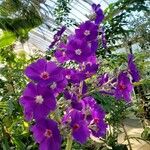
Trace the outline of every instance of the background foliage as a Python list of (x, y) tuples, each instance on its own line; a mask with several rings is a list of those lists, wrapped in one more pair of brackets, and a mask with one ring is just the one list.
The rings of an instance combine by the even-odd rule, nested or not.
[[(76, 20), (68, 17), (71, 9), (70, 6), (71, 0), (57, 0), (57, 5), (53, 10), (41, 0), (35, 1), (7, 0), (0, 3), (0, 80), (0, 149), (7, 150), (11, 149), (18, 150), (24, 150), (37, 149), (37, 145), (35, 144), (31, 135), (29, 132), (29, 127), (28, 123), (24, 121), (22, 110), (18, 102), (18, 100), (27, 82), (27, 80), (23, 73), (25, 67), (33, 61), (40, 57), (40, 53), (35, 53), (34, 56), (29, 56), (23, 51), (15, 54), (14, 48), (14, 44), (17, 40), (23, 43), (28, 39), (29, 31), (34, 28), (39, 26), (44, 23), (46, 24), (44, 15), (51, 13), (54, 17), (58, 26), (63, 22), (68, 26), (77, 25)], [(149, 28), (150, 24), (150, 12), (148, 7), (150, 4), (148, 0), (118, 0), (117, 2), (109, 5), (105, 12), (106, 17), (104, 23), (107, 42), (107, 49), (100, 48), (97, 54), (102, 60), (106, 67), (101, 70), (110, 72), (119, 66), (123, 66), (126, 59), (127, 53), (135, 53), (136, 59), (135, 59), (141, 74), (141, 78), (140, 82), (136, 84), (133, 108), (135, 114), (143, 120), (146, 118), (150, 120), (150, 114), (148, 113), (150, 109), (150, 77), (149, 79), (150, 71), (150, 59), (149, 46), (150, 32)], [(117, 144), (116, 139), (119, 132), (117, 128), (120, 124), (120, 120), (123, 120), (128, 112), (125, 105), (121, 101), (119, 104), (115, 104), (115, 100), (109, 97), (105, 97), (94, 92), (93, 95), (100, 104), (102, 104), (108, 113), (106, 120), (110, 123), (109, 124), (115, 127), (113, 134), (108, 136), (105, 142), (107, 145), (112, 147)], [(78, 144), (74, 142), (74, 149), (87, 149), (91, 147), (97, 149), (101, 149), (102, 144), (96, 144), (90, 141), (82, 147)], [(146, 127), (142, 135), (147, 141), (149, 134), (149, 129)], [(133, 50), (133, 44), (139, 43), (140, 50)], [(125, 47), (125, 51), (120, 53), (117, 49)], [(41, 8), (40, 4), (44, 4), (47, 9)], [(118, 108), (114, 111), (114, 106)], [(57, 30), (50, 27), (51, 30)]]

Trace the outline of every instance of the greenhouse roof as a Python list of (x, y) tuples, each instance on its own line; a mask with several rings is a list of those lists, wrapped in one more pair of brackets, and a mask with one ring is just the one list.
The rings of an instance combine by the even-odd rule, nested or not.
[[(53, 35), (57, 32), (50, 31), (47, 26), (47, 25), (54, 28), (58, 28), (57, 27), (54, 23), (54, 17), (51, 13), (47, 14), (45, 4), (49, 6), (49, 8), (53, 9), (57, 3), (56, 4), (56, 0), (47, 0), (44, 5), (41, 5), (41, 6), (45, 11), (42, 12), (45, 19), (45, 23), (47, 24), (44, 24), (39, 27), (32, 30), (29, 35), (29, 39), (28, 41), (23, 48), (28, 52), (31, 47), (35, 49), (37, 48), (43, 51), (47, 50), (48, 47), (53, 39)], [(87, 16), (90, 14), (91, 10), (91, 5), (92, 3), (101, 4), (101, 6), (103, 10), (111, 3), (117, 1), (115, 0), (73, 0), (70, 5), (69, 5), (71, 9), (71, 14), (70, 12), (69, 17), (75, 19), (77, 23), (83, 22), (84, 21), (88, 19)], [(74, 26), (70, 26), (65, 32), (65, 34), (69, 34), (73, 32)], [(63, 26), (63, 23), (62, 24)], [(19, 46), (20, 48), (20, 45)]]

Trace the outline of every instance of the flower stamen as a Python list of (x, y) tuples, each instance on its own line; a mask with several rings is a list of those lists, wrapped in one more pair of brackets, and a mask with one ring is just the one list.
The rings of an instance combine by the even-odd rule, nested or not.
[(40, 77), (45, 80), (49, 79), (49, 73), (45, 71), (41, 73)]
[(126, 89), (126, 85), (125, 85), (122, 83), (120, 83), (119, 86), (120, 89), (122, 90)]
[(81, 49), (76, 49), (75, 52), (76, 55), (81, 55), (82, 52)]
[(86, 36), (90, 35), (90, 31), (89, 30), (85, 30), (84, 35)]
[(43, 95), (37, 95), (35, 98), (35, 102), (39, 104), (42, 104), (44, 100), (42, 96)]
[(44, 132), (44, 136), (48, 138), (52, 137), (52, 131), (50, 129), (46, 129), (45, 134)]
[(77, 124), (74, 124), (73, 129), (74, 131), (80, 128), (79, 124), (75, 123)]
[(50, 86), (50, 87), (53, 91), (57, 86), (56, 82), (53, 82)]

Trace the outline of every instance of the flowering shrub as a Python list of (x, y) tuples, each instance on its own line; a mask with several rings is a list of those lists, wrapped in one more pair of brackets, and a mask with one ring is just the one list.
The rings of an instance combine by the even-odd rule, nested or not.
[[(104, 36), (105, 35), (103, 29), (100, 24), (104, 18), (104, 15), (99, 5), (92, 4), (92, 7), (95, 13), (94, 20), (89, 20), (80, 24), (78, 28), (75, 30), (75, 34), (67, 37), (67, 43), (61, 41), (61, 36), (66, 28), (62, 27), (54, 36), (54, 40), (50, 46), (50, 48), (55, 47), (56, 50), (54, 54), (55, 61), (49, 61), (44, 58), (40, 58), (35, 62), (29, 65), (25, 70), (25, 74), (31, 81), (27, 86), (23, 93), (22, 97), (20, 99), (20, 104), (23, 105), (25, 118), (28, 121), (34, 120), (35, 124), (30, 127), (36, 142), (39, 143), (39, 149), (44, 150), (60, 150), (62, 140), (68, 137), (69, 141), (72, 139), (82, 144), (86, 143), (89, 138), (94, 137), (104, 137), (107, 129), (107, 124), (105, 121), (105, 111), (90, 94), (94, 91), (104, 94), (113, 96), (117, 100), (123, 100), (127, 103), (131, 103), (131, 96), (133, 88), (132, 81), (136, 81), (139, 80), (139, 75), (133, 60), (134, 56), (130, 54), (128, 58), (128, 66), (126, 69), (116, 72), (116, 75), (112, 75), (108, 73), (98, 75), (98, 71), (101, 67), (97, 58), (96, 57), (96, 52), (99, 42), (100, 35), (102, 40), (102, 44), (106, 49), (106, 40)], [(67, 142), (67, 149), (71, 149), (71, 142)], [(88, 84), (91, 79), (93, 82), (90, 88)], [(71, 65), (67, 64), (71, 61)]]

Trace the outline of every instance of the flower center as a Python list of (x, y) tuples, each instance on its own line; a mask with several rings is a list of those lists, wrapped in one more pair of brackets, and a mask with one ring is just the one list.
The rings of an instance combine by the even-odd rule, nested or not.
[(81, 49), (76, 49), (75, 52), (76, 55), (81, 55), (82, 51), (81, 53)]
[(50, 88), (54, 90), (57, 86), (56, 82), (53, 82), (50, 87)]
[(66, 55), (66, 53), (64, 52), (62, 52), (62, 56), (65, 57)]
[(90, 73), (89, 71), (86, 71), (86, 74), (87, 76), (91, 74)]
[(94, 122), (96, 125), (99, 121), (99, 118), (94, 118)]
[(87, 43), (90, 48), (92, 44), (91, 43), (91, 42), (89, 42)]
[(89, 30), (85, 30), (84, 35), (86, 36), (90, 35), (90, 31)]
[(50, 129), (46, 129), (45, 134), (44, 132), (44, 136), (48, 138), (52, 137), (52, 131)]
[(80, 128), (79, 124), (75, 123), (77, 124), (74, 124), (73, 129), (75, 131)]
[(35, 98), (35, 102), (39, 104), (42, 104), (44, 100), (42, 96), (43, 95), (37, 95)]
[(41, 73), (40, 77), (45, 80), (49, 79), (49, 73), (44, 71), (44, 72)]
[(120, 89), (122, 90), (126, 89), (126, 85), (125, 85), (122, 83), (120, 83), (119, 86)]
[(69, 75), (64, 76), (68, 79), (71, 79), (71, 76)]

